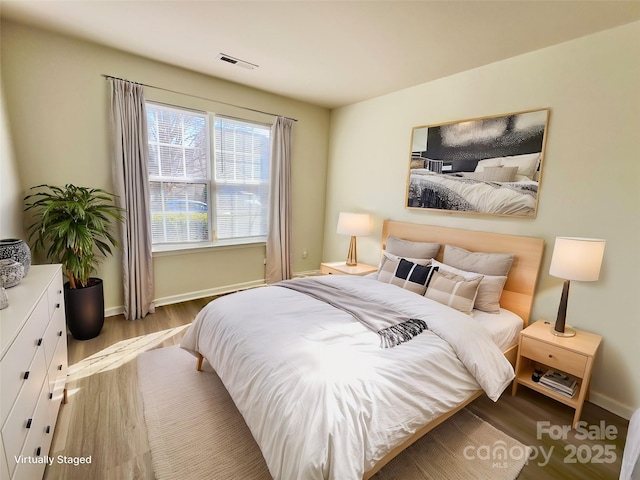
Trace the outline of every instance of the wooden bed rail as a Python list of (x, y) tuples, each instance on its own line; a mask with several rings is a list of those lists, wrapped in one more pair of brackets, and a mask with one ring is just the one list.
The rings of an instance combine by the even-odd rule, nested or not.
[(202, 367), (203, 359), (204, 359), (203, 355), (199, 353), (197, 359), (196, 371), (202, 371)]

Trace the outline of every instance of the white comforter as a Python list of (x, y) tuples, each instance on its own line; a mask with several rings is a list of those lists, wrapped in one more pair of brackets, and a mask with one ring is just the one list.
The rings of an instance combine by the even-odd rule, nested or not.
[(182, 347), (194, 353), (201, 352), (218, 373), (258, 443), (271, 473), (275, 479), (358, 479), (394, 447), (402, 443), (423, 425), (461, 404), (481, 388), (495, 401), (513, 378), (512, 367), (479, 324), (468, 316), (416, 294), (371, 278), (348, 276), (323, 276), (318, 281), (335, 283), (373, 302), (380, 302), (427, 322), (429, 329), (408, 342), (389, 349), (379, 348), (379, 336), (345, 313), (299, 292), (275, 286), (252, 289), (216, 299), (201, 311), (183, 339)]

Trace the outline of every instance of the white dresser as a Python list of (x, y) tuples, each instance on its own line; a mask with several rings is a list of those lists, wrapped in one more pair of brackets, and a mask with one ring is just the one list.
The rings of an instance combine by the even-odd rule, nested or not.
[(9, 306), (0, 312), (0, 379), (1, 383), (0, 402), (0, 417), (2, 448), (0, 455), (0, 479), (42, 479), (61, 402), (66, 395), (65, 387), (68, 364), (62, 274), (60, 265), (40, 265), (31, 267), (29, 274), (19, 285), (6, 290), (9, 300)]

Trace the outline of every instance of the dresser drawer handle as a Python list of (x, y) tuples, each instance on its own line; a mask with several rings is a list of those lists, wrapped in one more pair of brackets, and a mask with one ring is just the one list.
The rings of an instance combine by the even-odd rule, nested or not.
[(55, 306), (55, 308), (60, 308), (60, 303), (57, 303)]
[(51, 400), (53, 397), (53, 393), (49, 393), (49, 399)]
[(61, 330), (60, 330), (57, 335), (60, 337), (63, 335), (63, 331)]
[(41, 346), (42, 344), (43, 339), (41, 338), (39, 338), (37, 342), (37, 346)]
[(51, 427), (49, 424), (46, 428), (46, 433), (48, 434), (50, 433)]
[(61, 364), (58, 366), (58, 370), (61, 371), (62, 371), (63, 367), (63, 364)]
[(30, 372), (28, 371), (27, 370), (24, 374), (23, 379), (26, 380), (30, 377), (29, 376)]
[(31, 428), (32, 420), (30, 417), (27, 421), (26, 426), (27, 429), (30, 429)]
[(548, 355), (549, 358), (553, 358), (553, 355), (551, 354)]
[(40, 456), (41, 454), (41, 447), (38, 447), (36, 450), (36, 456)]
[(58, 294), (62, 294), (62, 290), (58, 290), (57, 293)]

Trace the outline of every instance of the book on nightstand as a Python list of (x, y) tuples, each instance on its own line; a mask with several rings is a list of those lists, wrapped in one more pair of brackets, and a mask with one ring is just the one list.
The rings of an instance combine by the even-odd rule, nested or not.
[(549, 370), (541, 377), (539, 383), (552, 390), (567, 397), (572, 398), (577, 390), (578, 384), (576, 380), (561, 372), (553, 370)]

